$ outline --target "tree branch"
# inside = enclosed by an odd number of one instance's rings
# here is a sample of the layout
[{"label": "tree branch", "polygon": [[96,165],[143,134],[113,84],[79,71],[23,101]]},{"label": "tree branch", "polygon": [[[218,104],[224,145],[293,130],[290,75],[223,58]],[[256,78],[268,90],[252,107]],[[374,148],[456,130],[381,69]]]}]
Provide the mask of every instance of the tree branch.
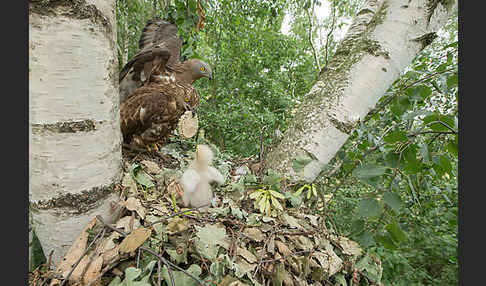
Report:
[{"label": "tree branch", "polygon": [[[319,62],[317,57],[317,53],[316,51],[312,40],[313,24],[312,18],[308,9],[305,10],[309,21],[309,32],[308,39],[313,52],[313,55],[319,72],[321,70]],[[312,16],[314,16],[314,9],[315,5],[313,4],[311,4],[311,8],[310,8],[312,12]]]}]

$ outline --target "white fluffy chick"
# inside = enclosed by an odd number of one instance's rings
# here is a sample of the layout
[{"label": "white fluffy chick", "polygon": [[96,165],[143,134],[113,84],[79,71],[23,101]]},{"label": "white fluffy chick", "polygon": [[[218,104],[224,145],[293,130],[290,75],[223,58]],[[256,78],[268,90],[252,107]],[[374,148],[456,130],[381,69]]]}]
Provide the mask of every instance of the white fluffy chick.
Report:
[{"label": "white fluffy chick", "polygon": [[221,173],[215,168],[210,165],[213,158],[213,151],[206,145],[197,145],[196,150],[196,157],[187,170],[183,174],[181,178],[181,184],[184,192],[182,198],[184,206],[199,207],[199,211],[207,211],[211,202],[213,197],[210,183],[214,181],[221,185],[224,183],[224,179]]}]

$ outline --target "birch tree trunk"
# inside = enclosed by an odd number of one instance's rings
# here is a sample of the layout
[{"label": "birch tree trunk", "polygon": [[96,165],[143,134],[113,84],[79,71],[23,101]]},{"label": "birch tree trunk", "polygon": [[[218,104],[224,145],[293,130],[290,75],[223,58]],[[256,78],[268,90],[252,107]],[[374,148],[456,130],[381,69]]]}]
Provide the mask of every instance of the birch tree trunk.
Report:
[{"label": "birch tree trunk", "polygon": [[33,220],[33,226],[46,256],[53,250],[53,263],[59,261],[88,221],[99,214],[109,221],[114,213],[110,204],[118,199],[112,188],[121,178],[121,132],[119,126],[119,108],[116,46],[115,0],[30,1],[29,6],[29,192],[30,209]]},{"label": "birch tree trunk", "polygon": [[[267,156],[267,168],[275,170],[293,180],[313,181],[319,174],[322,169],[335,155],[348,138],[355,127],[375,105],[379,99],[417,55],[436,37],[436,33],[445,23],[456,7],[456,0],[368,0],[355,18],[345,37],[340,44],[326,71],[322,72],[317,81],[309,92],[281,141]],[[312,160],[297,174],[292,167],[294,160],[302,155]]]}]

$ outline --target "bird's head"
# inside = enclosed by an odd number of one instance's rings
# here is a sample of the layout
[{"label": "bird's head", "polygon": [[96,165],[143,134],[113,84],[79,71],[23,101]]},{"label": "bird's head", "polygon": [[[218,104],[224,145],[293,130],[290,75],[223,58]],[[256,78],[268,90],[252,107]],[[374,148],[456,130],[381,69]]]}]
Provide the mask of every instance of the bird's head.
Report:
[{"label": "bird's head", "polygon": [[210,79],[211,80],[213,79],[211,67],[206,63],[198,59],[190,59],[191,72],[193,76],[193,79],[196,80],[202,77],[206,77]]}]

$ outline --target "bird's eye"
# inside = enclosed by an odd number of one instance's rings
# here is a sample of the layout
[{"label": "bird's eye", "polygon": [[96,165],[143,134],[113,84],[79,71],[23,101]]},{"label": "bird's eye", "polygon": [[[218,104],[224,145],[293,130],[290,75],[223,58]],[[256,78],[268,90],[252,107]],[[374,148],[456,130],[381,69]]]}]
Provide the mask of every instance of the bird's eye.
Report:
[{"label": "bird's eye", "polygon": [[201,66],[203,67],[200,67],[201,72],[202,71],[205,71],[205,67]]},{"label": "bird's eye", "polygon": [[185,101],[188,102],[189,102],[189,98],[186,98]]}]

